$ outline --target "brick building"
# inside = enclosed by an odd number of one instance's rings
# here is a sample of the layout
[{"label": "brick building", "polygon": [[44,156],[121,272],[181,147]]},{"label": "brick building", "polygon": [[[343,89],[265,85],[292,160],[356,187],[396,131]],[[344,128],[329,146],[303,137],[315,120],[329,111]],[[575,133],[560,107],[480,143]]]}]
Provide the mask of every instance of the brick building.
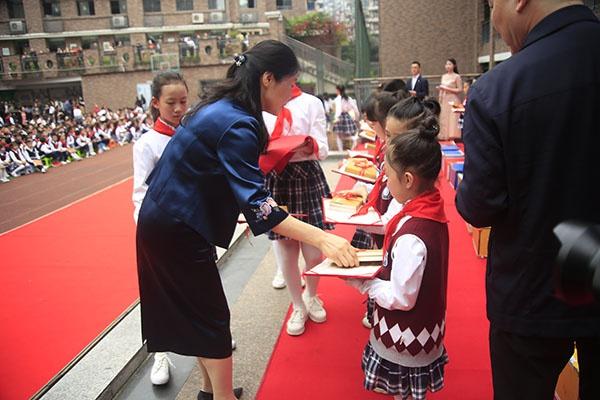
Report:
[{"label": "brick building", "polygon": [[[380,61],[381,75],[386,77],[395,76],[405,76],[409,74],[410,64],[413,60],[420,60],[424,75],[440,75],[444,73],[444,65],[447,58],[456,58],[460,73],[479,73],[487,70],[489,61],[489,35],[490,13],[488,0],[424,0],[379,0]],[[496,33],[495,42],[495,61],[501,61],[510,57],[510,49]],[[584,3],[599,13],[600,9],[600,0],[585,0]]]},{"label": "brick building", "polygon": [[148,83],[156,70],[178,64],[193,94],[200,93],[203,87],[222,77],[234,54],[241,52],[244,47],[268,38],[280,38],[285,34],[281,16],[298,15],[307,12],[307,0],[2,0],[0,6],[0,98],[9,99],[14,98],[27,102],[36,97],[82,95],[88,104],[104,104],[116,107],[132,106],[138,85]]}]

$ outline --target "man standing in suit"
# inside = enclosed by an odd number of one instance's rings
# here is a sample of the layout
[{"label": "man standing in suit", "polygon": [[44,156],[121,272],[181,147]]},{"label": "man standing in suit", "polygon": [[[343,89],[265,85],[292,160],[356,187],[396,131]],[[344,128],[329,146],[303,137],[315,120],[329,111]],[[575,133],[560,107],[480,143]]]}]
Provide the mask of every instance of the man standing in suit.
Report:
[{"label": "man standing in suit", "polygon": [[425,97],[429,95],[429,87],[428,80],[421,76],[421,66],[419,61],[413,61],[411,65],[411,72],[412,78],[407,80],[407,87],[411,95],[416,97],[422,101]]},{"label": "man standing in suit", "polygon": [[571,356],[576,344],[580,369],[579,394],[581,399],[600,399],[600,303],[591,301],[586,304],[570,305],[557,298],[555,261],[560,245],[552,230],[559,222],[572,219],[600,224],[600,196],[597,185],[600,180],[600,170],[598,166],[600,98],[600,21],[580,0],[492,0],[491,21],[511,50],[513,56],[484,75],[470,88],[464,123],[465,164],[464,179],[458,189],[456,207],[465,220],[478,227],[492,226],[486,277],[487,315],[490,322],[489,341],[495,399],[552,399],[559,374]]}]

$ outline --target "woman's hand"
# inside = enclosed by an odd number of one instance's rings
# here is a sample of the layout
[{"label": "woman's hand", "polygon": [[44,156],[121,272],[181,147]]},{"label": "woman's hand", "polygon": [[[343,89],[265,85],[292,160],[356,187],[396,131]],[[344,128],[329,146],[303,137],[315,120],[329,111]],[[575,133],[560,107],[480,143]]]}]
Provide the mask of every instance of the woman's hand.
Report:
[{"label": "woman's hand", "polygon": [[346,239],[329,233],[325,233],[324,238],[320,243],[319,247],[323,254],[334,262],[339,266],[348,267],[359,266],[359,261],[355,250]]}]

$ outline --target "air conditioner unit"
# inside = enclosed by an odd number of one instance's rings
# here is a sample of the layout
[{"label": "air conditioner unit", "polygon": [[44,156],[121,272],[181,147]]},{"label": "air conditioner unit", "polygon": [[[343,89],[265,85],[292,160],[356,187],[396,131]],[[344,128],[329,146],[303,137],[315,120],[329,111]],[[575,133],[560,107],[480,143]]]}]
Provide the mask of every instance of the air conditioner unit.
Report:
[{"label": "air conditioner unit", "polygon": [[210,22],[213,23],[220,23],[224,22],[225,18],[225,16],[223,12],[211,12],[210,15]]},{"label": "air conditioner unit", "polygon": [[258,14],[256,13],[241,13],[240,16],[240,22],[245,23],[253,23],[258,22]]},{"label": "air conditioner unit", "polygon": [[128,26],[128,20],[127,16],[117,15],[119,16],[113,16],[112,19],[112,27],[115,28],[127,28]]},{"label": "air conditioner unit", "polygon": [[9,21],[9,27],[10,33],[17,34],[25,33],[26,31],[26,25],[24,21],[18,20],[12,20],[14,21]]},{"label": "air conditioner unit", "polygon": [[204,23],[204,14],[202,13],[193,13],[192,16],[192,23],[195,24],[200,24]]}]

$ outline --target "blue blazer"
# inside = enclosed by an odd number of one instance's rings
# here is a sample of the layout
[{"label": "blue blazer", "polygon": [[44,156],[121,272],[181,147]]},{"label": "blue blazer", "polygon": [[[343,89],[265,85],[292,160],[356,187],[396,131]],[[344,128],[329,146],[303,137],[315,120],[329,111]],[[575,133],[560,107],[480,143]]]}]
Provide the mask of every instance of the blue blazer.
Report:
[{"label": "blue blazer", "polygon": [[149,185],[146,197],[151,197],[158,206],[169,215],[179,219],[214,245],[227,248],[233,235],[239,213],[243,212],[253,233],[257,235],[268,231],[286,218],[288,214],[277,206],[264,186],[264,176],[258,165],[259,152],[258,121],[239,106],[226,98],[203,107],[186,121],[184,126],[179,127],[147,181]]}]

